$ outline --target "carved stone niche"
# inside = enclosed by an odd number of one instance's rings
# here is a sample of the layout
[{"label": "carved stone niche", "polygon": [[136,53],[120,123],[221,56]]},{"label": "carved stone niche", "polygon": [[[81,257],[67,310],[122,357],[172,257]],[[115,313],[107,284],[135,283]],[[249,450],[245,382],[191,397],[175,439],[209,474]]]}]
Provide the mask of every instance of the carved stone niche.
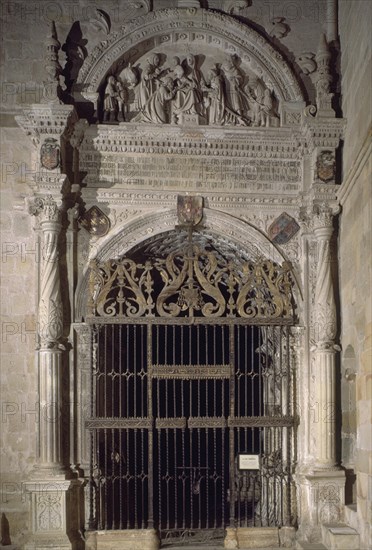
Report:
[{"label": "carved stone niche", "polygon": [[[95,48],[85,61],[73,90],[76,102],[93,102],[99,121],[112,123],[125,122],[165,123],[199,125],[279,126],[282,115],[281,111],[289,105],[300,113],[305,105],[299,84],[287,63],[268,41],[247,25],[241,23],[229,15],[202,9],[188,9],[177,8],[158,10],[138,18],[123,26],[120,32],[113,33],[108,41]],[[297,116],[296,123],[301,121]]]}]

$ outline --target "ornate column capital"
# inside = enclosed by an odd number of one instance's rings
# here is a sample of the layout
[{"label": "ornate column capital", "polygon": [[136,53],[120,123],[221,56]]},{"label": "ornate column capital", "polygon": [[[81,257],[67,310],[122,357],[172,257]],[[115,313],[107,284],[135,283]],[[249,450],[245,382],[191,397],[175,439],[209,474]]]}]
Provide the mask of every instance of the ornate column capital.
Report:
[{"label": "ornate column capital", "polygon": [[61,212],[60,208],[62,203],[62,199],[58,203],[52,195],[47,195],[44,197],[34,197],[29,201],[28,208],[30,214],[38,217],[41,226],[44,230],[55,231],[59,232],[61,228]]},{"label": "ornate column capital", "polygon": [[324,203],[314,207],[313,222],[313,228],[314,232],[318,239],[323,237],[324,238],[329,239],[333,232],[333,217],[338,213],[334,211],[328,204]]}]

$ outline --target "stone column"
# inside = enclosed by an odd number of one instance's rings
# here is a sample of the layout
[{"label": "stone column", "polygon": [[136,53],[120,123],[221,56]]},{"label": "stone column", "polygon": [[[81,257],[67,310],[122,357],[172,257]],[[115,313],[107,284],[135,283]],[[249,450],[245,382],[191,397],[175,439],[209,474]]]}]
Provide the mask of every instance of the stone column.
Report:
[{"label": "stone column", "polygon": [[44,198],[36,198],[30,209],[31,213],[39,216],[41,229],[43,236],[42,242],[43,260],[38,318],[40,348],[38,352],[39,358],[39,452],[37,468],[49,470],[54,473],[63,473],[64,468],[62,463],[61,448],[61,374],[63,323],[63,319],[58,256],[58,241],[61,228],[61,214],[57,204],[51,195]]},{"label": "stone column", "polygon": [[301,493],[298,498],[301,508],[301,516],[300,537],[312,541],[321,540],[321,524],[342,522],[343,517],[345,474],[337,465],[336,444],[336,354],[339,349],[336,343],[337,327],[336,307],[332,271],[331,239],[333,232],[333,213],[331,208],[326,204],[317,206],[312,219],[314,237],[317,245],[315,295],[313,303],[311,350],[311,376],[314,402],[309,413],[309,430],[313,433],[311,450],[312,462],[308,467],[308,472],[299,478],[301,485]]},{"label": "stone column", "polygon": [[39,550],[52,547],[67,550],[78,547],[77,527],[79,523],[79,515],[77,505],[80,486],[79,481],[68,479],[70,472],[63,463],[62,448],[62,400],[61,389],[62,385],[63,317],[59,264],[59,237],[61,229],[61,212],[55,198],[51,195],[34,198],[30,205],[30,213],[37,216],[42,234],[42,254],[43,262],[41,272],[38,323],[39,349],[37,349],[39,382],[39,440],[37,461],[31,480],[25,483],[25,487],[30,496],[32,537],[25,546],[25,550]]},{"label": "stone column", "polygon": [[328,469],[334,469],[336,465],[335,405],[336,397],[336,387],[335,356],[337,348],[335,341],[337,329],[336,310],[333,281],[332,279],[330,241],[333,231],[333,215],[330,207],[324,206],[319,208],[313,220],[314,226],[314,233],[317,239],[318,251],[317,277],[315,291],[314,315],[313,319],[314,327],[313,372],[315,383],[318,408],[316,463],[317,468]]}]

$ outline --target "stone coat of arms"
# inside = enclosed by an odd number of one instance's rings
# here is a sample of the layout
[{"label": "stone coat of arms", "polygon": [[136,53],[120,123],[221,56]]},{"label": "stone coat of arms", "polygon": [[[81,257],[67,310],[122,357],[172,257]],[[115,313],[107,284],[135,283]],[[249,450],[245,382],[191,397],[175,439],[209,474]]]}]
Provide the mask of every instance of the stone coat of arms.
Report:
[{"label": "stone coat of arms", "polygon": [[52,138],[47,138],[41,147],[40,154],[40,161],[42,166],[48,170],[52,170],[56,168],[60,165],[60,147],[56,139]]},{"label": "stone coat of arms", "polygon": [[178,220],[180,225],[192,226],[196,226],[201,222],[203,215],[203,198],[200,196],[183,196],[179,195],[177,198],[177,210]]}]

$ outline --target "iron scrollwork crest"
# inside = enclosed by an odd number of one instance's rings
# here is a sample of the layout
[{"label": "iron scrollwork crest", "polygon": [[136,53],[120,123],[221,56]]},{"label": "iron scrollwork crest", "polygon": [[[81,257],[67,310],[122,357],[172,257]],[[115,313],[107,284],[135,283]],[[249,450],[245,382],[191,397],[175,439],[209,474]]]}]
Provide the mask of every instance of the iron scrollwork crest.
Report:
[{"label": "iron scrollwork crest", "polygon": [[212,251],[201,250],[197,245],[191,244],[184,249],[171,253],[165,258],[159,258],[140,264],[129,258],[107,261],[99,265],[96,260],[91,262],[89,312],[90,316],[109,318],[114,317],[161,317],[166,318],[187,317],[218,318],[225,317],[240,318],[256,322],[285,321],[293,320],[292,290],[293,286],[290,262],[284,262],[281,266],[269,260],[264,259],[254,262],[248,261],[237,266],[230,261],[223,261]]}]

